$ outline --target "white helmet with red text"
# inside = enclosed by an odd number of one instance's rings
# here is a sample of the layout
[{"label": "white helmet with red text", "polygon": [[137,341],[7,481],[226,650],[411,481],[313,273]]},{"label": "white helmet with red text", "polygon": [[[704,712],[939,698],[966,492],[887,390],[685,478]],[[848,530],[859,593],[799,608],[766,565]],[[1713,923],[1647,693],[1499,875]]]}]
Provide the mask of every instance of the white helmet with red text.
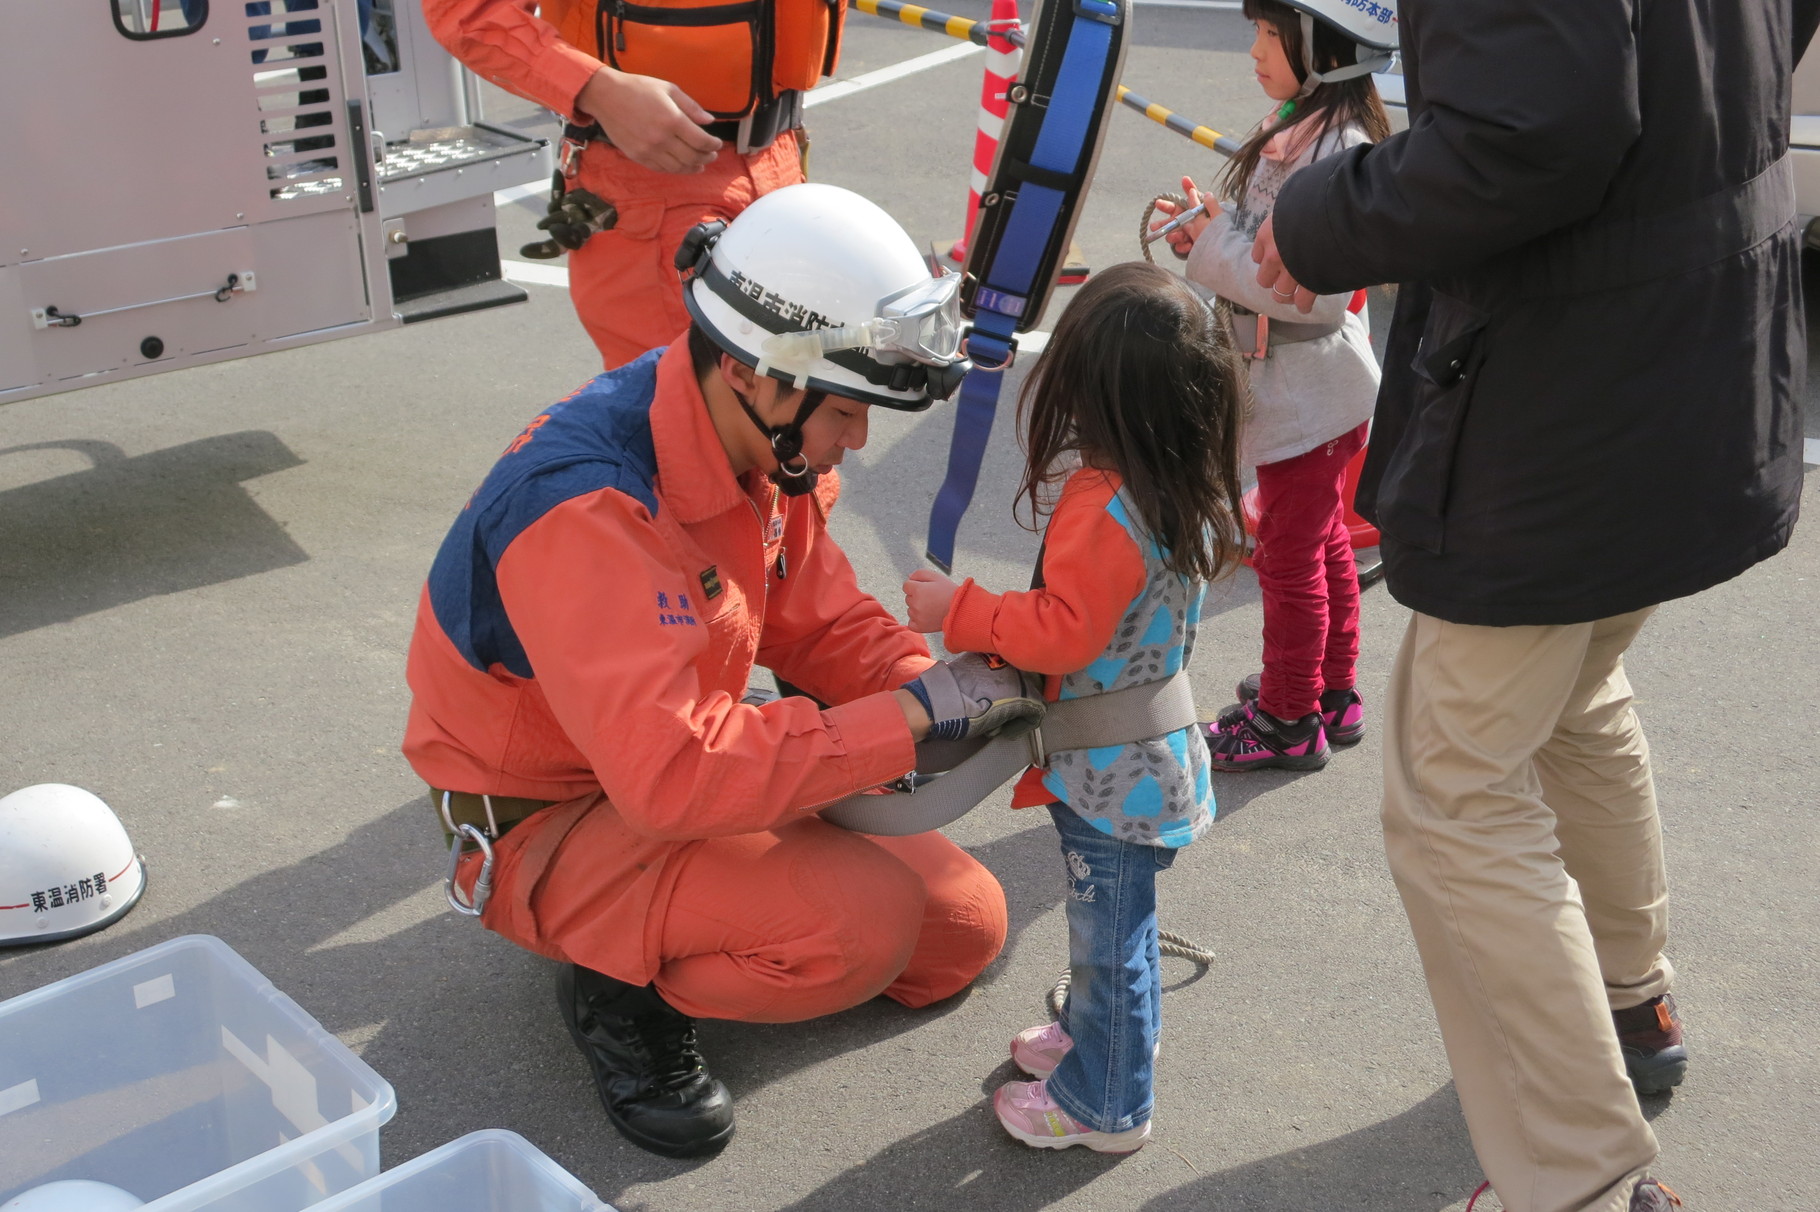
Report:
[{"label": "white helmet with red text", "polygon": [[77,937],[103,928],[126,914],[136,904],[146,886],[144,868],[117,816],[99,797],[80,788],[63,784],[32,785],[0,798],[0,946],[47,943]]}]

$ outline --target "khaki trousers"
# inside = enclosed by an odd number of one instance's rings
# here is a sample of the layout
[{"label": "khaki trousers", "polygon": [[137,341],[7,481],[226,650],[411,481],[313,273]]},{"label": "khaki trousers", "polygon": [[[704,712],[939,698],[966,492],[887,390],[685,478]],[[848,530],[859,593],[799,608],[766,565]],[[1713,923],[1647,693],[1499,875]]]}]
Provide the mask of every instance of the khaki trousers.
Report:
[{"label": "khaki trousers", "polygon": [[1482,1168],[1509,1212],[1620,1212],[1659,1150],[1625,1073],[1611,1013],[1667,992],[1674,970],[1661,952],[1666,936],[1666,881],[1649,756],[1621,659],[1651,611],[1646,611],[1573,626],[1478,627],[1414,614],[1399,652],[1386,701],[1383,818],[1388,859],[1414,933],[1468,1127]]}]

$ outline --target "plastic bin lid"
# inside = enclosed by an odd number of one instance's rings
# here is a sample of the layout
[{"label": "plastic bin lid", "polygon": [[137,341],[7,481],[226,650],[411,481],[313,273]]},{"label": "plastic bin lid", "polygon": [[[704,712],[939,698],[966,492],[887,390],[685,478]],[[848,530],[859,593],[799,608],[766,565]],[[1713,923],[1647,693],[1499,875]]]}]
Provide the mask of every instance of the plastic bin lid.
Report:
[{"label": "plastic bin lid", "polygon": [[[499,1128],[473,1132],[313,1205],[306,1212],[365,1212],[382,1207],[388,1212],[534,1212],[616,1212],[587,1187],[519,1134]],[[440,1173],[454,1174],[464,1171],[469,1154],[492,1153],[486,1173],[511,1185],[510,1204],[448,1204],[445,1191],[433,1178]],[[414,1208],[411,1201],[413,1187],[422,1187],[427,1199],[422,1208]],[[488,1194],[469,1187],[476,1199]],[[427,1202],[433,1188],[435,1203]]]}]

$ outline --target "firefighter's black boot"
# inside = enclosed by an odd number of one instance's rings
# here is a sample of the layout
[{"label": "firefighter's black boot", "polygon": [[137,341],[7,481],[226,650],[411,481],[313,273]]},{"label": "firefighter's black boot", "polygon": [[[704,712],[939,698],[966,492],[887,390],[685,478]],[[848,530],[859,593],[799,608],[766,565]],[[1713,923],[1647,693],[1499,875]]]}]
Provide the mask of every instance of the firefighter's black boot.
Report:
[{"label": "firefighter's black boot", "polygon": [[723,1084],[708,1074],[697,1047],[694,1020],[669,1006],[652,986],[635,986],[577,965],[565,964],[558,970],[557,991],[560,1010],[575,1042],[589,1062],[602,1104],[614,1125],[628,1140],[650,1151],[674,1158],[715,1152],[733,1135],[733,1100]]}]

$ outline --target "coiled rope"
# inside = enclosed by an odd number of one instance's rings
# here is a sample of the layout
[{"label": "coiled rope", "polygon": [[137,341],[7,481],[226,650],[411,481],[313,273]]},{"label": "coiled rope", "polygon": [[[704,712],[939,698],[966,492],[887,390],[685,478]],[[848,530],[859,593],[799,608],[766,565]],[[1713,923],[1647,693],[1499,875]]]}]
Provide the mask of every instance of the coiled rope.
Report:
[{"label": "coiled rope", "polygon": [[[1159,195],[1148,203],[1143,212],[1138,227],[1138,234],[1140,249],[1145,260],[1150,263],[1155,264],[1151,251],[1152,242],[1146,239],[1150,232],[1150,226],[1153,221],[1159,202],[1170,202],[1176,207],[1178,213],[1188,205],[1186,198],[1179,194],[1168,193]],[[1173,256],[1173,245],[1171,249]]]},{"label": "coiled rope", "polygon": [[[1164,930],[1158,930],[1158,949],[1161,955],[1185,959],[1202,969],[1209,969],[1215,957],[1213,952],[1175,933]],[[1048,1004],[1051,1015],[1059,1020],[1071,982],[1071,970],[1064,970],[1059,979],[1049,993]]]}]

